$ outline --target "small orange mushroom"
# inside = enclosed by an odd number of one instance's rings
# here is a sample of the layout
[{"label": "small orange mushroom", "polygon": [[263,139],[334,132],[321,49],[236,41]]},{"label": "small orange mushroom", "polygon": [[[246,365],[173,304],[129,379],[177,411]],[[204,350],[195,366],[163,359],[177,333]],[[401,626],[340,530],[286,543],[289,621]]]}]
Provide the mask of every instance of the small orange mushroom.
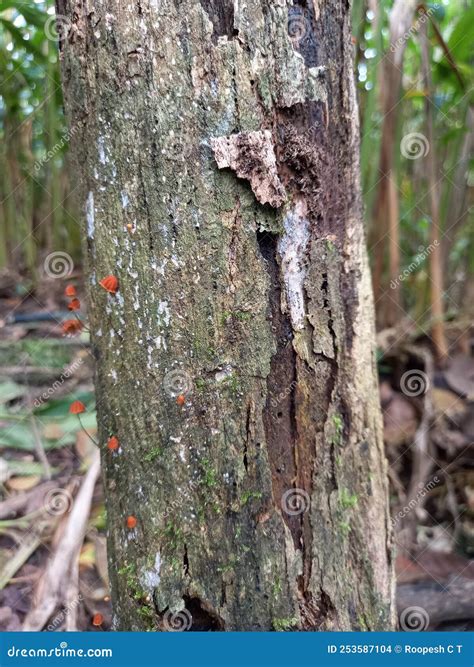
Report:
[{"label": "small orange mushroom", "polygon": [[77,400],[70,404],[69,411],[72,414],[76,414],[76,415],[86,412],[86,407],[81,401]]},{"label": "small orange mushroom", "polygon": [[103,623],[103,615],[99,613],[95,613],[92,619],[92,625],[96,627],[100,627]]},{"label": "small orange mushroom", "polygon": [[83,324],[80,320],[74,319],[69,319],[62,322],[62,328],[64,335],[73,335],[80,332],[83,328]]},{"label": "small orange mushroom", "polygon": [[70,284],[66,286],[65,291],[65,295],[69,297],[74,297],[78,294],[77,293],[75,286],[71,284]]},{"label": "small orange mushroom", "polygon": [[176,399],[176,403],[180,406],[182,406],[185,404],[186,400],[185,396],[183,394],[179,394]]},{"label": "small orange mushroom", "polygon": [[137,520],[135,516],[131,515],[127,517],[126,524],[128,529],[133,529],[135,528],[137,524]]},{"label": "small orange mushroom", "polygon": [[100,286],[110,293],[115,294],[118,290],[119,283],[117,277],[110,275],[105,277],[99,282]]},{"label": "small orange mushroom", "polygon": [[78,298],[73,298],[68,305],[68,309],[72,311],[75,311],[80,309],[80,302]]},{"label": "small orange mushroom", "polygon": [[119,442],[117,438],[118,437],[113,436],[111,437],[110,437],[107,443],[107,447],[110,451],[114,451],[118,449],[119,447]]}]

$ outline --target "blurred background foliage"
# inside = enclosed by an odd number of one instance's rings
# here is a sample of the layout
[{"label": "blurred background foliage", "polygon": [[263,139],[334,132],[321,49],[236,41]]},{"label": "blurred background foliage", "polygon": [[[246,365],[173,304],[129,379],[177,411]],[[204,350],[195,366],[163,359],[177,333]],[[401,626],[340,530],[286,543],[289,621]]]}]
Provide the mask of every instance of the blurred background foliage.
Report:
[{"label": "blurred background foliage", "polygon": [[0,149],[3,166],[0,178],[0,267],[9,265],[26,272],[34,280],[43,255],[55,249],[61,249],[77,257],[79,246],[79,231],[76,212],[71,197],[71,170],[67,160],[67,131],[63,115],[53,3],[18,0],[1,0],[0,5]]},{"label": "blurred background foliage", "polygon": [[[424,155],[419,159],[407,159],[400,148],[403,138],[416,133],[427,139],[428,114],[433,116],[433,141],[425,146],[436,160],[436,186],[440,209],[440,243],[446,317],[451,317],[467,293],[473,294],[471,284],[474,266],[474,221],[472,215],[472,187],[474,178],[472,158],[473,142],[473,76],[474,6],[464,0],[445,0],[436,4],[428,3],[417,7],[407,38],[402,40],[405,50],[402,63],[400,99],[394,110],[394,179],[396,183],[399,258],[394,260],[398,275],[408,268],[408,276],[400,285],[400,312],[409,312],[416,321],[430,308],[428,253],[424,252],[430,243],[431,212],[428,200],[432,188]],[[361,121],[361,172],[371,260],[374,266],[379,253],[384,277],[374,279],[379,323],[392,324],[381,311],[384,290],[393,276],[387,266],[389,252],[385,245],[378,242],[376,226],[381,224],[375,211],[380,178],[380,161],[383,120],[383,89],[386,76],[384,64],[391,52],[402,47],[391,42],[390,17],[394,12],[394,0],[353,0],[353,24]],[[428,88],[423,75],[423,51],[424,25],[426,29],[427,48],[431,81]],[[409,268],[415,260],[417,269]],[[394,305],[393,295],[389,307]]]},{"label": "blurred background foliage", "polygon": [[[24,273],[34,282],[43,257],[56,249],[67,252],[76,260],[80,249],[78,215],[74,207],[72,170],[67,158],[68,135],[63,115],[58,62],[57,37],[52,4],[48,1],[0,0],[0,149],[4,166],[0,178],[0,268],[9,264]],[[422,75],[422,38],[420,29],[411,30],[405,45],[401,99],[395,114],[396,148],[407,133],[426,133],[426,95],[434,101],[434,137],[438,166],[442,179],[440,183],[441,226],[444,234],[442,253],[448,317],[462,300],[469,274],[474,267],[474,222],[468,214],[472,200],[473,171],[470,153],[473,131],[472,88],[474,28],[474,8],[465,0],[444,0],[438,4],[419,5],[418,16],[422,8],[429,11],[428,34],[432,90],[427,92]],[[361,170],[370,250],[373,263],[380,265],[375,287],[377,305],[395,270],[387,267],[389,250],[377,235],[378,219],[374,211],[380,179],[379,160],[382,139],[384,62],[391,49],[389,23],[394,0],[353,0],[353,27],[361,119]],[[399,150],[395,150],[395,177],[398,188],[399,257],[393,260],[399,273],[416,261],[416,267],[400,285],[400,304],[417,319],[429,308],[429,283],[428,257],[418,255],[430,244],[430,210],[425,201],[430,189],[425,161],[406,159]],[[394,324],[382,315],[378,324]]]}]

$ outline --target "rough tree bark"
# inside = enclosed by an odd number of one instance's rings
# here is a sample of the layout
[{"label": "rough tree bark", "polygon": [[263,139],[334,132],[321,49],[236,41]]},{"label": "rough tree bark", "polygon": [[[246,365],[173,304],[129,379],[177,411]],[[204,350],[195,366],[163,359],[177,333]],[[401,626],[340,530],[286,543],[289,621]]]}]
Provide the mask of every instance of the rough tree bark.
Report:
[{"label": "rough tree bark", "polygon": [[[85,253],[89,288],[92,341],[97,361],[97,397],[108,510],[110,572],[117,629],[168,629],[179,622],[196,630],[344,629],[388,629],[392,622],[392,588],[386,479],[373,346],[373,304],[363,234],[358,173],[358,137],[348,2],[265,0],[163,0],[117,1],[57,0],[63,29],[61,53],[66,109],[73,132],[72,150],[83,189]],[[116,295],[106,293],[98,284],[106,274],[116,274],[121,285]],[[111,435],[119,437],[120,450],[108,452],[104,444]],[[137,517],[137,527],[127,528],[126,517]]]}]

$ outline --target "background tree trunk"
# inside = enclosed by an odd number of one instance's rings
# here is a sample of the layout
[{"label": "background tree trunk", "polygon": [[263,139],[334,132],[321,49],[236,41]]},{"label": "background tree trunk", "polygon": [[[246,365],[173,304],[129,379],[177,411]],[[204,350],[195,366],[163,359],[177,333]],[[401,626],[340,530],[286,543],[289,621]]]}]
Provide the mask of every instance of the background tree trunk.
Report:
[{"label": "background tree trunk", "polygon": [[[101,443],[116,434],[120,442],[119,452],[103,451],[109,532],[110,571],[117,629],[163,628],[181,624],[196,630],[343,629],[386,629],[392,626],[392,595],[386,477],[373,348],[373,304],[363,234],[358,175],[358,135],[348,3],[271,0],[176,0],[106,1],[58,0],[58,13],[68,25],[62,45],[63,83],[79,178],[83,183],[85,257],[89,279],[91,332],[97,363],[97,398]],[[116,295],[106,293],[98,283],[107,274],[117,275],[121,287]],[[137,527],[127,528],[127,516],[137,517]]]}]

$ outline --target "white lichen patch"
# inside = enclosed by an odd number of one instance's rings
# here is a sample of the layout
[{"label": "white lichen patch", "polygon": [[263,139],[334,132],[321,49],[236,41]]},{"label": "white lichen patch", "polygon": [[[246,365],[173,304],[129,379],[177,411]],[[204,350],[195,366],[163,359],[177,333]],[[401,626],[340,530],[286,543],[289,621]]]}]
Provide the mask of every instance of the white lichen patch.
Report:
[{"label": "white lichen patch", "polygon": [[139,289],[139,286],[137,282],[134,286],[134,290],[135,294],[133,302],[133,307],[135,311],[141,310],[140,309]]},{"label": "white lichen patch", "polygon": [[169,326],[171,319],[171,314],[169,306],[167,301],[161,301],[158,305],[158,316],[159,322],[167,327]]},{"label": "white lichen patch", "polygon": [[166,342],[163,336],[159,336],[155,338],[155,344],[157,349],[161,349],[166,350],[167,348]]},{"label": "white lichen patch", "polygon": [[121,191],[121,195],[122,207],[124,209],[128,206],[129,202],[129,196],[127,192],[125,191]]},{"label": "white lichen patch", "polygon": [[116,19],[114,15],[110,13],[106,13],[105,16],[105,22],[106,28],[109,32],[113,27],[113,25]]},{"label": "white lichen patch", "polygon": [[160,553],[158,552],[156,555],[153,569],[150,570],[143,568],[139,577],[139,580],[144,590],[149,594],[153,594],[155,588],[159,585],[161,578],[160,574],[162,562]]},{"label": "white lichen patch", "polygon": [[89,191],[86,202],[86,212],[87,234],[88,238],[93,239],[95,230],[95,219],[94,196],[92,192],[93,191]]},{"label": "white lichen patch", "polygon": [[216,371],[215,378],[216,382],[221,382],[233,375],[232,374],[233,372],[232,366],[228,365],[226,365],[226,366],[217,372]]},{"label": "white lichen patch", "polygon": [[294,209],[287,214],[284,220],[284,233],[278,243],[278,252],[281,258],[281,267],[285,285],[287,313],[289,313],[293,329],[300,330],[304,328],[306,312],[305,311],[304,284],[307,272],[307,252],[310,235],[309,223],[306,217],[303,203],[297,203]]},{"label": "white lichen patch", "polygon": [[101,164],[106,165],[107,161],[105,150],[105,139],[103,136],[99,136],[98,141],[98,150],[99,160]]},{"label": "white lichen patch", "polygon": [[229,168],[233,170],[239,178],[248,180],[258,201],[263,204],[267,203],[276,208],[282,205],[286,199],[285,189],[278,176],[276,158],[271,134],[269,130],[241,133],[211,139],[211,144],[217,164],[220,169]]},{"label": "white lichen patch", "polygon": [[147,349],[147,366],[150,370],[151,369],[153,362],[153,357],[154,349],[150,344]]}]

